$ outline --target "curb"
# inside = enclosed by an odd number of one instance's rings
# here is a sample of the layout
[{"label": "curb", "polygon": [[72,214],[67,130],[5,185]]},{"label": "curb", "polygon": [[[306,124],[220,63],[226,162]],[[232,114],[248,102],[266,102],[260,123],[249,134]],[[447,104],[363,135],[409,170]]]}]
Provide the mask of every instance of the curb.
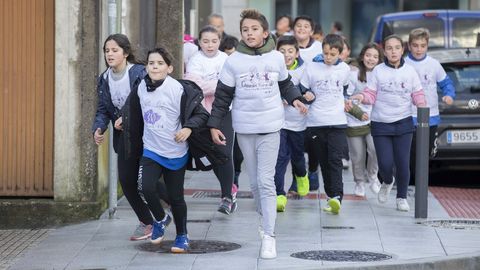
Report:
[{"label": "curb", "polygon": [[358,264],[349,266],[326,266],[302,267],[302,269],[307,270],[321,269],[324,270],[397,270],[451,270],[455,269],[468,270],[476,270],[480,269],[480,252],[476,252],[474,253],[469,253],[444,257],[434,257],[411,260],[403,261],[398,261],[387,263],[369,263],[362,265]]}]

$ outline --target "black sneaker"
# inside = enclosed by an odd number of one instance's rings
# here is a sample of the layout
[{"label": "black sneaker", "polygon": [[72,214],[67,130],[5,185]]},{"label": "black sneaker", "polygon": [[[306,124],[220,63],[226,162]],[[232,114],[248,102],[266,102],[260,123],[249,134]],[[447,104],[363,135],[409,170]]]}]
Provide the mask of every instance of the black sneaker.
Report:
[{"label": "black sneaker", "polygon": [[224,214],[228,215],[232,212],[232,206],[233,204],[231,199],[226,197],[222,198],[220,205],[218,209],[218,211]]}]

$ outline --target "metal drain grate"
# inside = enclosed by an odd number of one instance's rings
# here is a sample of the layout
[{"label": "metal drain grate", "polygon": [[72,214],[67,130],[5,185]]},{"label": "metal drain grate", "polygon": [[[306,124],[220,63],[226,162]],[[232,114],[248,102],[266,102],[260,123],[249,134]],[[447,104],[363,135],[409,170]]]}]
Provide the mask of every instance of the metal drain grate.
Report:
[{"label": "metal drain grate", "polygon": [[416,224],[421,224],[433,227],[443,228],[454,229],[459,229],[463,230],[467,229],[480,229],[480,220],[432,220],[428,221],[419,222]]},{"label": "metal drain grate", "polygon": [[21,256],[25,253],[27,249],[36,245],[48,236],[50,230],[46,229],[22,229],[20,230],[0,230],[0,269],[7,269]]},{"label": "metal drain grate", "polygon": [[319,261],[321,260],[325,261],[344,262],[367,262],[388,260],[392,258],[392,256],[386,254],[370,252],[359,251],[349,250],[315,250],[311,251],[298,252],[291,254],[291,257],[310,260],[315,260]]},{"label": "metal drain grate", "polygon": [[[197,191],[192,194],[193,199],[194,198],[220,198],[221,196],[221,192],[219,191]],[[251,192],[245,191],[240,191],[238,192],[237,193],[237,198],[246,198],[250,199],[254,197],[253,196]]]},{"label": "metal drain grate", "polygon": [[[193,254],[203,254],[208,253],[223,252],[235,250],[241,248],[241,245],[235,243],[229,242],[220,241],[200,240],[190,240],[190,248],[188,253]],[[150,252],[163,253],[170,253],[170,249],[173,245],[173,241],[162,241],[160,245],[154,245],[150,243],[143,243],[137,246],[137,249],[144,251]]]}]

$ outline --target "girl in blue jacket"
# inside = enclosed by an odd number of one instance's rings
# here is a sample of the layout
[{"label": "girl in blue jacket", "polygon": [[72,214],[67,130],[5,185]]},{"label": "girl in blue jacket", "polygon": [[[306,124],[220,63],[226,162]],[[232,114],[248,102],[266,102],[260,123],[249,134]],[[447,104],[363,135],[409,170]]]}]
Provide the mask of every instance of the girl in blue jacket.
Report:
[{"label": "girl in blue jacket", "polygon": [[97,110],[92,129],[94,140],[97,145],[101,145],[105,139],[105,133],[111,120],[114,125],[113,134],[113,146],[118,156],[118,173],[121,186],[124,194],[138,218],[140,223],[129,240],[141,240],[149,238],[152,233],[152,229],[153,219],[146,204],[140,197],[137,191],[137,178],[139,166],[139,158],[125,158],[124,135],[122,128],[122,118],[120,112],[128,96],[133,88],[146,74],[144,66],[137,63],[136,59],[132,52],[131,44],[126,36],[121,34],[113,34],[106,39],[103,47],[105,62],[108,68],[99,76],[97,84],[98,98],[98,103]]}]

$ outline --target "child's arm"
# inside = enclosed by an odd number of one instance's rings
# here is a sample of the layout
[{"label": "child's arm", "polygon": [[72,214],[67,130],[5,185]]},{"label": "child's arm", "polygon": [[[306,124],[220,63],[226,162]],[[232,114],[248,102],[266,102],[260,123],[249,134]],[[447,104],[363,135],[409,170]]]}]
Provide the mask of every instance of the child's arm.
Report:
[{"label": "child's arm", "polygon": [[456,95],[455,93],[455,89],[454,85],[452,81],[448,75],[446,75],[444,79],[442,81],[438,82],[437,83],[437,84],[440,88],[441,89],[444,96],[442,97],[443,103],[444,101],[447,105],[451,105],[453,103],[453,99],[454,99]]},{"label": "child's arm", "polygon": [[213,103],[210,117],[208,119],[207,126],[211,128],[212,141],[217,144],[226,145],[225,137],[219,129],[222,121],[228,112],[229,111],[229,107],[233,99],[235,87],[231,87],[224,84],[219,80],[217,86],[215,93],[215,98]]},{"label": "child's arm", "polygon": [[316,97],[314,93],[309,89],[308,89],[301,84],[299,84],[298,87],[299,88],[302,95],[304,99],[304,103],[309,105],[313,103],[316,99]]},{"label": "child's arm", "polygon": [[291,77],[292,76],[288,75],[287,79],[278,82],[281,95],[287,102],[296,108],[301,112],[305,114],[306,114],[307,110],[308,110],[306,106],[304,104],[304,99],[300,92],[298,88],[297,89],[291,81]]},{"label": "child's arm", "polygon": [[213,96],[215,92],[218,81],[216,80],[203,80],[200,75],[193,73],[187,73],[184,75],[184,79],[192,81],[196,83],[202,90],[204,96]]}]

